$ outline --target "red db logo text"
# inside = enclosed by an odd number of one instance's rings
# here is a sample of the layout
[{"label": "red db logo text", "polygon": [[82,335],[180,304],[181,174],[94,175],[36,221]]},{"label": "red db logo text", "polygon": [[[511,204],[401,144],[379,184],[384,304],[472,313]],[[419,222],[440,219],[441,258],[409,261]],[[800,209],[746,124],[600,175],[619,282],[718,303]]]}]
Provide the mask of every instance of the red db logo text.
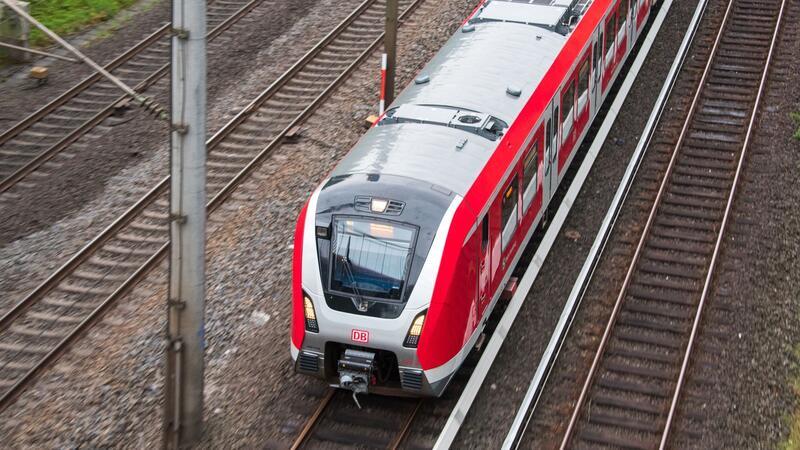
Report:
[{"label": "red db logo text", "polygon": [[353,329],[351,332],[351,340],[355,342],[364,343],[368,343],[369,339],[369,333],[370,332],[361,330]]}]

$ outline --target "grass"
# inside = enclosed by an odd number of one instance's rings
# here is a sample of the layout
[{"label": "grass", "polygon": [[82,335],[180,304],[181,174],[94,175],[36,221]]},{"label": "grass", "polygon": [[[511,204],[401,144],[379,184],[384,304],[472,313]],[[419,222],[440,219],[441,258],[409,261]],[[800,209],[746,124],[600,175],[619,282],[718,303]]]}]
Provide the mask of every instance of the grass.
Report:
[{"label": "grass", "polygon": [[794,112],[796,113],[791,113],[791,117],[794,119],[797,124],[799,128],[797,130],[794,135],[794,138],[800,140],[800,113],[798,112]]},{"label": "grass", "polygon": [[[800,406],[789,420],[790,431],[788,439],[779,445],[779,449],[784,450],[800,450]],[[794,368],[795,376],[792,382],[792,387],[796,398],[800,400],[800,366],[796,363]],[[800,360],[800,344],[795,349],[795,361]],[[797,133],[800,134],[800,129]]]},{"label": "grass", "polygon": [[[30,0],[30,13],[39,21],[59,35],[68,35],[82,30],[87,27],[107,20],[111,18],[122,9],[136,2],[136,0]],[[39,46],[49,44],[49,39],[37,29],[31,28],[30,43],[34,46]]]}]

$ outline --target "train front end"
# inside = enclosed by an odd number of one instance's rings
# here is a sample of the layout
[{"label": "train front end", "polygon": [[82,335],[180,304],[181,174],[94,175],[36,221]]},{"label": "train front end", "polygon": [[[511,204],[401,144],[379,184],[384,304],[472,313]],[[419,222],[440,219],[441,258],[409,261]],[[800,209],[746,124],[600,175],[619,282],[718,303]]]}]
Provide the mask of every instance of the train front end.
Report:
[{"label": "train front end", "polygon": [[392,395],[439,396],[450,379],[450,373],[442,377],[441,370],[425,371],[418,357],[419,346],[425,345],[426,318],[438,269],[437,258],[429,258],[430,253],[441,253],[446,230],[441,230],[443,217],[453,201],[454,193],[416,180],[390,175],[351,173],[338,175],[334,174],[312,196],[299,218],[295,239],[293,277],[292,355],[296,372],[321,378],[331,385],[351,390],[355,393],[379,393]]}]

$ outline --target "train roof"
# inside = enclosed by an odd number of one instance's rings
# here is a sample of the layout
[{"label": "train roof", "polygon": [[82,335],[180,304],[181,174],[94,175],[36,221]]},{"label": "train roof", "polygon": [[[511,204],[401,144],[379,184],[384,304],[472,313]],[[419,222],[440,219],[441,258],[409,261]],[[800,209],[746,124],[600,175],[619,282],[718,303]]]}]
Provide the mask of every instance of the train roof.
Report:
[{"label": "train roof", "polygon": [[[457,31],[388,109],[387,116],[367,133],[335,169],[332,176],[354,173],[388,174],[412,178],[439,185],[464,196],[493,153],[505,128],[515,120],[567,41],[569,28],[565,31],[562,22],[570,4],[558,3],[568,0],[490,0],[463,26]],[[458,120],[465,115],[471,115],[476,124],[471,127]],[[495,136],[486,131],[489,126],[494,126]]]},{"label": "train roof", "polygon": [[420,180],[443,187],[462,196],[467,192],[474,178],[476,168],[484,166],[494,147],[494,142],[475,136],[470,136],[462,130],[440,126],[428,126],[424,124],[409,123],[376,127],[366,134],[338,166],[331,176],[358,173],[395,175]]},{"label": "train roof", "polygon": [[565,43],[567,38],[559,33],[528,24],[490,21],[469,24],[466,29],[475,28],[470,32],[458,31],[420,73],[416,80],[406,88],[396,100],[395,104],[444,105],[465,108],[495,116],[509,122],[514,120]]}]

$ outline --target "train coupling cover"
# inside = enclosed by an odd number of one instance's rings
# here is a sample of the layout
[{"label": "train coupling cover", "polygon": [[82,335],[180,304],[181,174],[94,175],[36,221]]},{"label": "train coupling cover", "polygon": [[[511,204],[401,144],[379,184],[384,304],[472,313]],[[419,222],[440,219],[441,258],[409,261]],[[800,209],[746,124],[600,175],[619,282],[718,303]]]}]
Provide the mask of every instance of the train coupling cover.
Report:
[{"label": "train coupling cover", "polygon": [[354,400],[359,409],[362,409],[357,398],[357,394],[364,393],[368,393],[369,386],[374,380],[373,374],[375,354],[370,352],[352,349],[346,349],[343,357],[338,361],[339,383],[339,387],[352,391]]}]

